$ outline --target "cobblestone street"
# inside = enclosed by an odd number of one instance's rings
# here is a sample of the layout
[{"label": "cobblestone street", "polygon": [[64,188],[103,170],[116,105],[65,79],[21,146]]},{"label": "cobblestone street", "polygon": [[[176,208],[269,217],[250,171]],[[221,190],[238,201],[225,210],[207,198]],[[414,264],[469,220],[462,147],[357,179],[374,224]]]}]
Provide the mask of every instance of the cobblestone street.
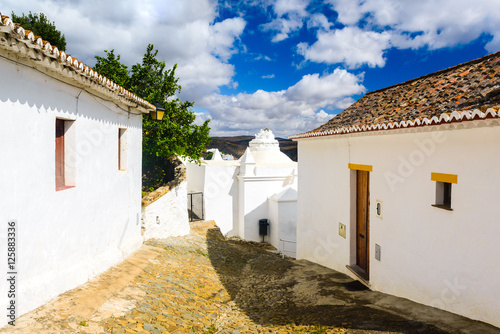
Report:
[{"label": "cobblestone street", "polygon": [[[148,242],[148,255],[142,263],[144,268],[133,265],[120,271],[124,273],[138,270],[129,281],[122,281],[123,288],[114,291],[108,282],[118,279],[119,274],[105,273],[92,282],[60,296],[57,300],[18,319],[15,327],[5,327],[0,333],[263,333],[499,333],[499,330],[487,325],[391,296],[367,290],[364,286],[342,274],[309,262],[286,259],[269,251],[265,244],[251,243],[223,237],[213,222],[196,222],[191,227],[191,235]],[[88,298],[78,297],[87,292]]]}]

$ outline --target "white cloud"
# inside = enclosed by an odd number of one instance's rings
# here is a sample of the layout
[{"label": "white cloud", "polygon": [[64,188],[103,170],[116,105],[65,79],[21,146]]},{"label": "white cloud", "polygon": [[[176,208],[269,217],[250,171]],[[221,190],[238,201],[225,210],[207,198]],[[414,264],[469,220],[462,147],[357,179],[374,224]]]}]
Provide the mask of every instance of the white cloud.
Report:
[{"label": "white cloud", "polygon": [[211,0],[148,0],[142,1],[124,0],[119,3],[96,0],[75,0],[71,1],[51,0],[29,0],[25,1],[5,0],[2,5],[3,14],[36,12],[44,12],[65,35],[68,43],[67,52],[89,65],[95,64],[94,55],[103,55],[105,50],[115,49],[115,53],[121,55],[121,60],[129,66],[141,61],[148,43],[152,43],[159,51],[159,59],[165,59],[169,68],[178,62],[177,74],[180,78],[179,82],[183,88],[180,98],[187,98],[198,101],[205,94],[215,91],[222,85],[236,85],[232,80],[235,73],[234,66],[227,62],[237,50],[237,42],[245,27],[246,22],[241,18],[231,18],[214,24],[217,15],[215,2]]},{"label": "white cloud", "polygon": [[345,28],[328,32],[317,32],[317,40],[314,44],[310,46],[304,43],[298,44],[298,53],[304,56],[306,60],[331,64],[338,63],[344,63],[350,68],[355,68],[366,64],[371,67],[382,67],[385,65],[384,52],[389,46],[390,35],[386,32],[380,33],[372,31],[364,31],[356,27],[345,27]]},{"label": "white cloud", "polygon": [[263,75],[262,78],[265,79],[271,79],[275,77],[275,74],[271,74],[269,75]]},{"label": "white cloud", "polygon": [[311,29],[320,28],[316,33],[317,39],[313,44],[298,43],[297,51],[308,61],[330,64],[341,63],[352,69],[365,65],[372,67],[385,67],[384,53],[392,47],[403,49],[427,48],[431,50],[466,44],[485,34],[492,35],[492,39],[485,47],[490,53],[500,50],[500,30],[496,23],[500,13],[500,0],[478,0],[472,2],[468,0],[341,0],[326,0],[338,14],[337,21],[344,27],[332,29],[326,18],[311,16],[307,27]]},{"label": "white cloud", "polygon": [[326,2],[331,4],[333,8],[338,14],[338,21],[343,24],[348,25],[356,24],[362,18],[363,12],[361,5],[363,0],[326,0]]},{"label": "white cloud", "polygon": [[274,12],[280,17],[294,13],[298,15],[303,17],[307,15],[306,8],[311,0],[275,0],[273,5],[274,7]]},{"label": "white cloud", "polygon": [[275,0],[270,2],[277,17],[271,21],[262,25],[262,29],[265,31],[274,31],[275,33],[272,39],[273,42],[278,42],[286,39],[291,36],[289,35],[301,29],[308,14],[306,8],[311,0]]},{"label": "white cloud", "polygon": [[494,38],[488,43],[485,45],[485,49],[489,52],[494,53],[492,52],[496,52],[500,50],[500,30],[494,34]]},{"label": "white cloud", "polygon": [[197,101],[206,95],[218,90],[222,86],[234,86],[232,79],[234,75],[234,65],[220,61],[215,57],[207,53],[202,53],[196,57],[193,57],[188,61],[178,63],[180,65],[176,72],[176,76],[182,79],[180,82],[182,90],[180,95],[181,99]]},{"label": "white cloud", "polygon": [[245,27],[246,23],[242,18],[233,18],[231,19],[227,19],[223,21],[210,26],[209,41],[208,39],[209,47],[213,53],[222,59],[226,61],[237,51],[234,47],[235,40],[241,35]]},{"label": "white cloud", "polygon": [[307,26],[309,29],[318,28],[324,31],[329,31],[332,25],[328,20],[326,16],[322,14],[317,13],[312,15],[311,15],[308,21],[307,22]]},{"label": "white cloud", "polygon": [[343,97],[363,93],[365,88],[359,84],[363,77],[354,75],[345,70],[337,68],[333,73],[325,75],[321,77],[317,74],[310,74],[306,75],[296,84],[287,90],[287,95],[291,101],[305,101],[312,105],[317,105],[321,107],[325,107],[329,105],[337,106],[336,103]]},{"label": "white cloud", "polygon": [[236,131],[240,133],[252,133],[257,131],[261,128],[269,127],[280,136],[286,136],[311,130],[325,123],[332,115],[327,114],[323,109],[329,109],[344,108],[354,102],[349,96],[365,92],[365,88],[360,83],[363,79],[362,75],[357,76],[342,69],[337,69],[332,73],[321,76],[319,74],[305,75],[299,82],[285,90],[270,92],[259,90],[252,94],[241,93],[233,96],[228,96],[217,94],[213,94],[206,97],[197,104],[210,112],[212,135],[222,135]]},{"label": "white cloud", "polygon": [[427,47],[431,49],[435,49],[454,46],[468,43],[485,33],[497,37],[500,33],[497,22],[500,12],[500,1],[494,0],[478,0],[474,1],[466,0],[379,0],[327,0],[339,14],[338,21],[346,25],[356,25],[363,21],[371,28],[385,29],[391,33],[391,45],[400,48],[416,48]]},{"label": "white cloud", "polygon": [[277,18],[271,22],[263,25],[264,30],[274,30],[279,31],[272,37],[272,42],[279,42],[284,40],[288,38],[290,33],[300,29],[302,27],[303,23],[301,18]]},{"label": "white cloud", "polygon": [[255,56],[254,60],[256,61],[263,60],[268,61],[272,61],[272,60],[269,56],[263,55],[259,55]]}]

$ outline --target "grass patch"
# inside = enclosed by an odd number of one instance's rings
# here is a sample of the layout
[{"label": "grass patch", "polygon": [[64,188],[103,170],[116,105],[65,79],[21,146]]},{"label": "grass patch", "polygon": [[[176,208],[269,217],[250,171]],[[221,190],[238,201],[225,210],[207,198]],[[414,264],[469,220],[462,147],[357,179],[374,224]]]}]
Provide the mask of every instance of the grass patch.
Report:
[{"label": "grass patch", "polygon": [[212,324],[209,328],[203,331],[204,334],[210,334],[217,333],[218,331],[218,330],[215,324]]},{"label": "grass patch", "polygon": [[197,249],[196,252],[201,255],[207,257],[208,257],[208,254],[204,252],[201,250]]},{"label": "grass patch", "polygon": [[85,320],[82,321],[78,324],[81,326],[88,327],[89,325],[87,321]]}]

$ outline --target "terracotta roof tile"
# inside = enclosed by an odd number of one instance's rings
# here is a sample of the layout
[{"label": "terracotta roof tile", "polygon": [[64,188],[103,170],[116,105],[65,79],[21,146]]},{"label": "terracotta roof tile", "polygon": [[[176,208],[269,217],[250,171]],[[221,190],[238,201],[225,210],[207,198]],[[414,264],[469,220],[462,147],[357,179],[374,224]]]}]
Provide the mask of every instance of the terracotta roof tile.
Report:
[{"label": "terracotta roof tile", "polygon": [[[449,115],[455,114],[460,120],[464,120],[460,115],[464,112],[471,112],[476,109],[483,113],[490,109],[497,116],[496,111],[500,106],[500,51],[475,60],[376,91],[370,92],[325,124],[314,130],[290,137],[297,138],[344,133],[343,130],[370,126],[374,129],[382,129],[381,125],[398,124],[416,119],[424,120],[441,119],[442,114]],[[480,118],[480,113],[475,115]]]},{"label": "terracotta roof tile", "polygon": [[[94,85],[96,84],[104,88],[104,92],[111,97],[117,100],[125,103],[132,107],[141,107],[144,113],[152,110],[156,110],[155,106],[133,94],[110,80],[102,76],[92,69],[63,51],[59,51],[57,47],[51,45],[48,41],[44,41],[40,36],[35,36],[32,31],[24,29],[20,24],[12,22],[10,18],[0,13],[0,47],[10,51],[15,52],[37,61],[39,64],[57,72],[61,75],[65,75],[80,82],[82,84],[95,90]],[[64,73],[63,69],[70,69],[70,75]],[[44,62],[39,62],[42,60],[47,60]],[[76,77],[73,73],[77,73]],[[103,90],[98,91],[103,92]]]}]

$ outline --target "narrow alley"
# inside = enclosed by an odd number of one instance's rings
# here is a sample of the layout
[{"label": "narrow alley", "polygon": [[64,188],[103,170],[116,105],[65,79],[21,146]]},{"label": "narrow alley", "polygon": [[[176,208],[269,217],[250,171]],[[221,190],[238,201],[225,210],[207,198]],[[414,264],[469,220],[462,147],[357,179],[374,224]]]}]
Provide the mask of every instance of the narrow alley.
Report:
[{"label": "narrow alley", "polygon": [[371,291],[345,275],[306,261],[288,259],[272,252],[266,244],[250,243],[232,238],[225,238],[213,222],[196,222],[191,224],[191,235],[151,241],[129,259],[90,282],[64,294],[54,301],[17,319],[15,327],[4,327],[0,333],[500,333],[497,328],[399,298]]}]

